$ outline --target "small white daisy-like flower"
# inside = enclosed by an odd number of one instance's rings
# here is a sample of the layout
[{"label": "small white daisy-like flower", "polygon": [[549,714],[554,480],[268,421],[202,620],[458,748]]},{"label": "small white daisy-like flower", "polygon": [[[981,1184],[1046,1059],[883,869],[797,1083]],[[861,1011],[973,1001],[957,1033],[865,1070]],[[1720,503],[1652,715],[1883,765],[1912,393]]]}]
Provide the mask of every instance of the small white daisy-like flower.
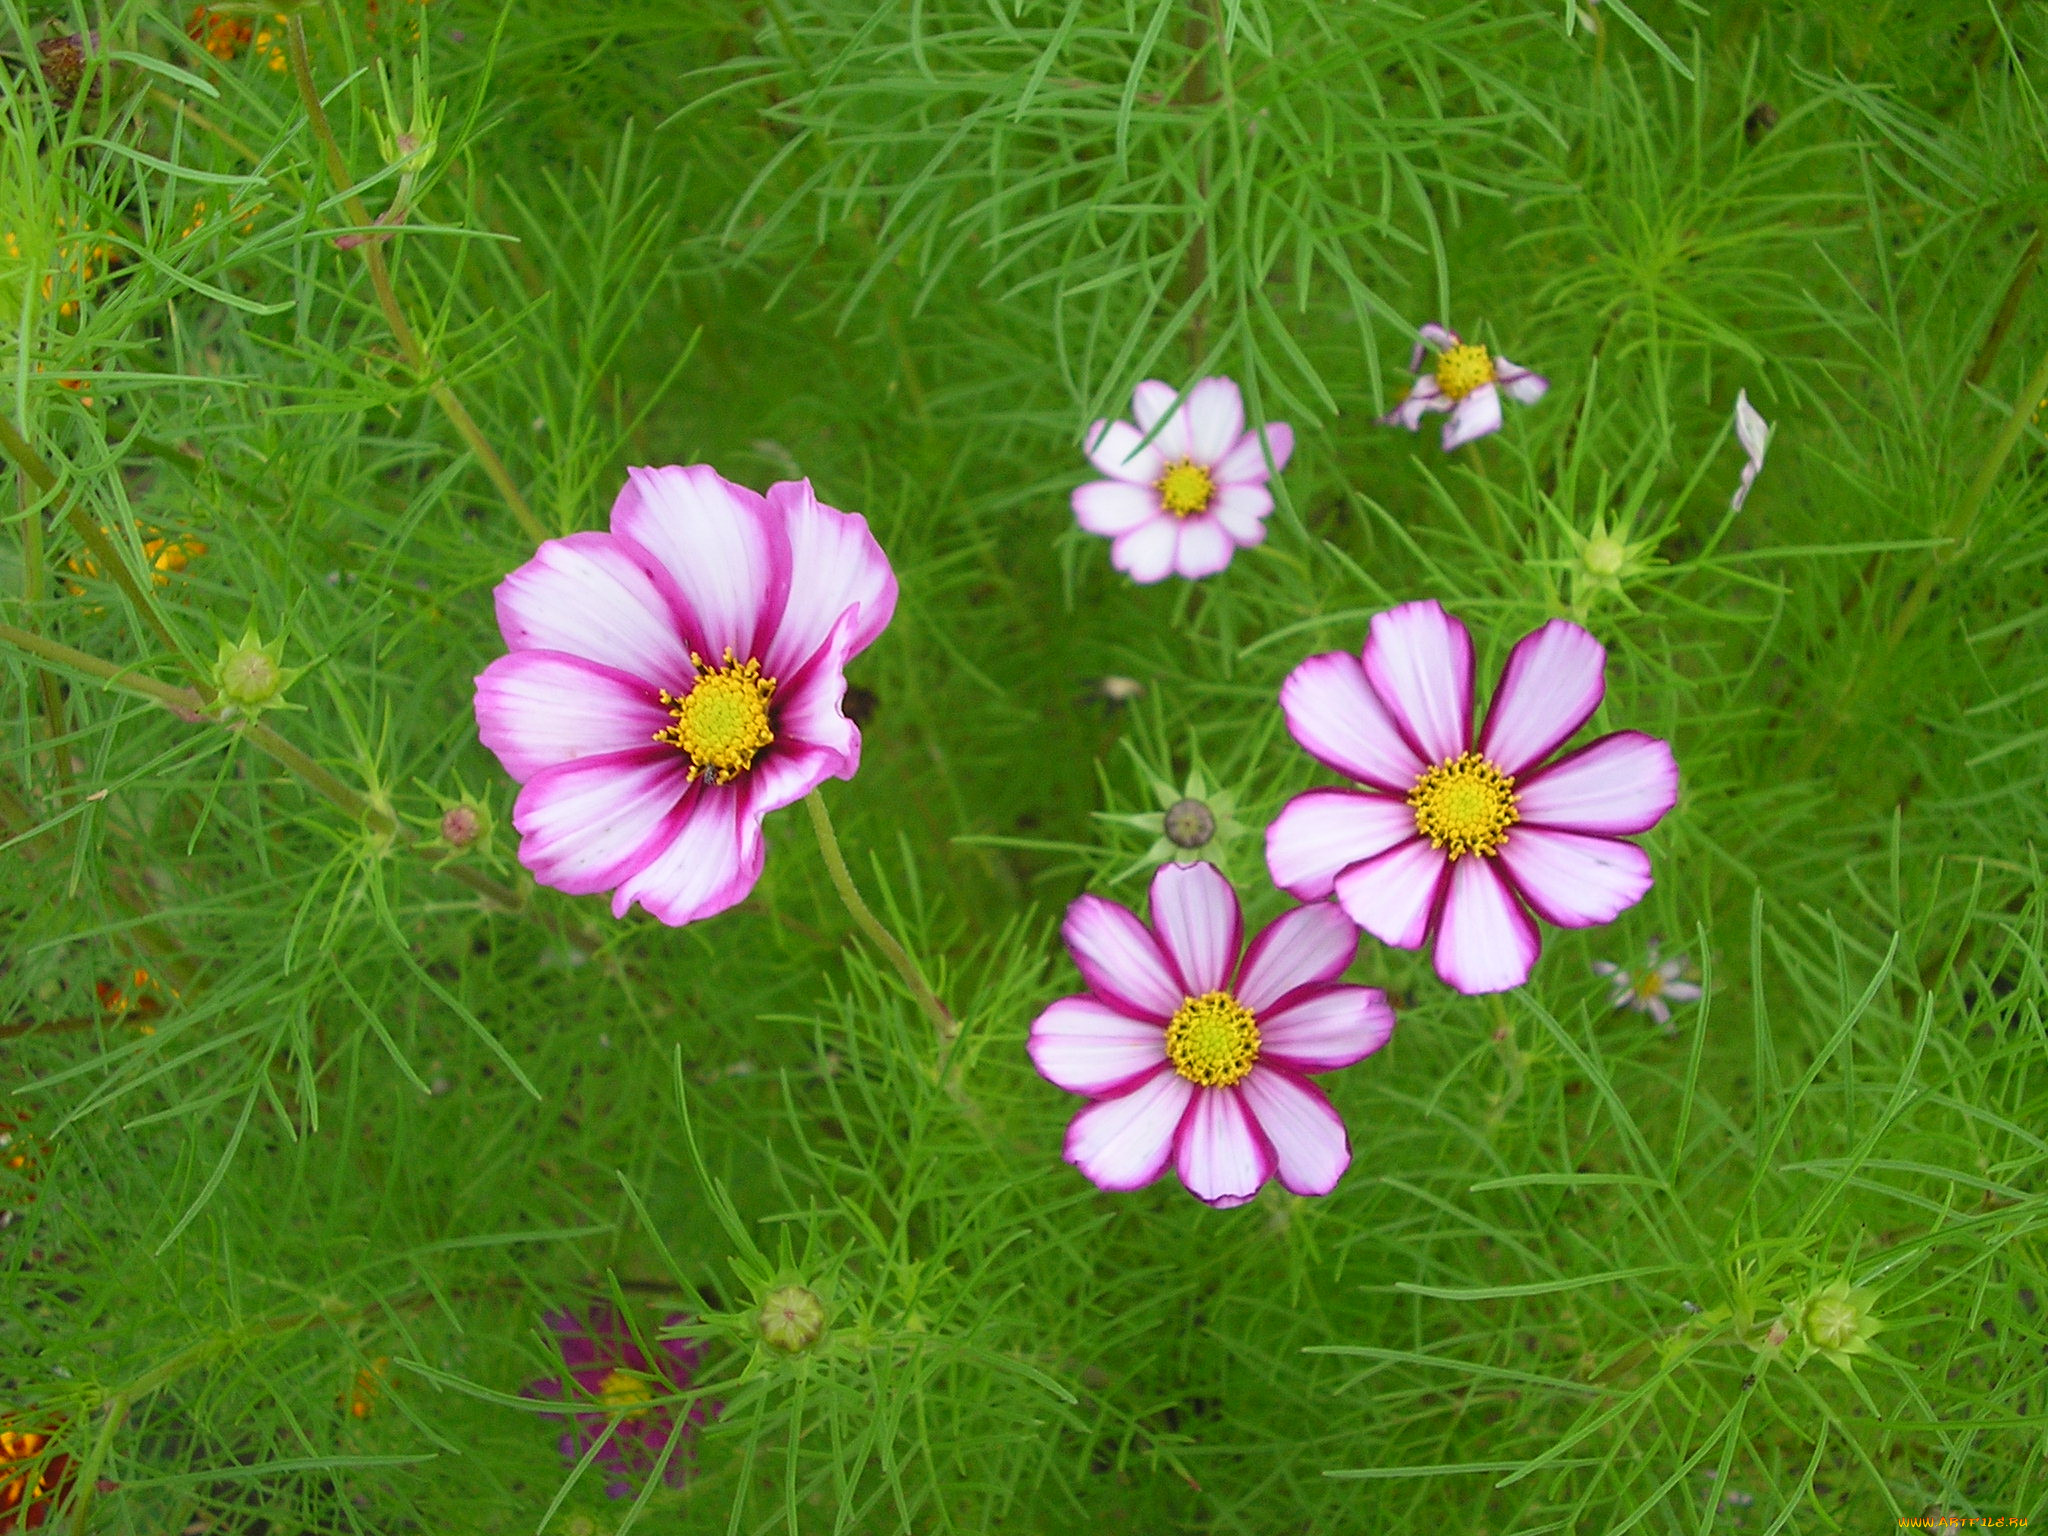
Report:
[{"label": "small white daisy-like flower", "polygon": [[1617,1009],[1630,1009],[1647,1014],[1660,1026],[1668,1026],[1671,1016],[1671,1005],[1697,1001],[1703,994],[1702,986],[1685,978],[1690,966],[1689,958],[1683,954],[1659,961],[1657,944],[1652,943],[1648,949],[1643,970],[1632,973],[1611,962],[1595,961],[1592,970],[1608,981],[1611,989],[1610,1004]]},{"label": "small white daisy-like flower", "polygon": [[1735,408],[1735,432],[1747,458],[1739,485],[1731,500],[1731,510],[1741,510],[1762,467],[1774,429],[1749,402],[1745,390],[1739,390]]},{"label": "small white daisy-like flower", "polygon": [[[1418,431],[1426,413],[1450,412],[1440,440],[1446,453],[1502,428],[1500,396],[1503,392],[1523,405],[1535,404],[1548,392],[1549,380],[1476,343],[1467,343],[1450,328],[1432,323],[1421,326],[1409,369],[1418,376],[1406,397],[1380,423]],[[1433,370],[1423,372],[1424,360],[1433,350],[1437,357]]]}]

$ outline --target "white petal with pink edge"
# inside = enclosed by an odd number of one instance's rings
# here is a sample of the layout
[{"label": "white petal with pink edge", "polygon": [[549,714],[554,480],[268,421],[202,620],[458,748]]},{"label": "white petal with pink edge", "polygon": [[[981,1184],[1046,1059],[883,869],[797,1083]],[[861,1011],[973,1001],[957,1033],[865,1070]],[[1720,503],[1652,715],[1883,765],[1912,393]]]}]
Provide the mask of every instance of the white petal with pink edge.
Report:
[{"label": "white petal with pink edge", "polygon": [[1224,376],[1200,379],[1189,391],[1181,409],[1187,420],[1188,455],[1195,463],[1214,468],[1237,444],[1244,428],[1244,411],[1241,393],[1234,381]]},{"label": "white petal with pink edge", "polygon": [[1135,1016],[1158,1020],[1163,1026],[1185,999],[1177,973],[1147,929],[1126,909],[1093,894],[1080,896],[1070,905],[1062,927],[1062,937],[1092,992]]},{"label": "white petal with pink edge", "polygon": [[615,670],[560,652],[523,650],[496,657],[476,679],[475,710],[481,741],[497,755],[512,779],[522,782],[541,770],[583,757],[644,748],[671,722],[653,686]]},{"label": "white petal with pink edge", "polygon": [[1266,832],[1266,855],[1269,872],[1276,886],[1304,901],[1317,901],[1330,895],[1337,877],[1348,867],[1376,856],[1416,835],[1413,811],[1404,802],[1389,796],[1338,789],[1311,790],[1290,800]]},{"label": "white petal with pink edge", "polygon": [[[1455,757],[1467,750],[1470,742],[1473,652],[1468,630],[1433,600],[1407,603],[1374,616],[1363,655],[1364,674],[1394,722],[1431,763]],[[1391,786],[1405,794],[1412,780]]]},{"label": "white petal with pink edge", "polygon": [[1236,1088],[1198,1088],[1175,1137],[1175,1164],[1181,1180],[1196,1197],[1221,1209],[1249,1202],[1275,1170],[1274,1152]]},{"label": "white petal with pink edge", "polygon": [[1418,430],[1425,415],[1434,412],[1452,410],[1453,402],[1441,390],[1432,374],[1425,374],[1412,385],[1408,393],[1393,410],[1378,419],[1379,424],[1403,427],[1412,431]]},{"label": "white petal with pink edge", "polygon": [[1075,1116],[1066,1133],[1062,1156],[1102,1190],[1127,1191],[1145,1186],[1160,1176],[1173,1156],[1175,1135],[1194,1091],[1193,1085],[1163,1065],[1153,1076],[1125,1092],[1093,1102]]},{"label": "white petal with pink edge", "polygon": [[1497,384],[1511,398],[1520,404],[1533,405],[1542,399],[1550,387],[1548,379],[1544,376],[1514,364],[1503,355],[1495,354],[1494,361]]},{"label": "white petal with pink edge", "polygon": [[1261,542],[1266,535],[1265,520],[1273,510],[1274,502],[1270,492],[1263,483],[1237,483],[1218,485],[1209,504],[1208,513],[1223,525],[1237,543],[1247,546]]},{"label": "white petal with pink edge", "polygon": [[1239,1086],[1239,1093],[1274,1151],[1277,1175],[1284,1188],[1299,1196],[1323,1196],[1332,1191],[1351,1163],[1351,1150],[1344,1122],[1319,1088],[1287,1072],[1260,1065]]},{"label": "white petal with pink edge", "polygon": [[1040,1074],[1063,1090],[1097,1097],[1112,1093],[1166,1063],[1165,1032],[1159,1022],[1134,1019],[1089,996],[1072,996],[1055,1001],[1032,1024],[1026,1049]]},{"label": "white petal with pink edge", "polygon": [[675,596],[692,641],[709,665],[718,665],[727,646],[738,661],[759,658],[784,608],[790,575],[786,548],[770,535],[766,502],[751,490],[728,483],[707,465],[628,468],[629,480],[613,504],[611,530],[650,560],[650,575]]},{"label": "white petal with pink edge", "polygon": [[778,482],[767,492],[768,517],[779,522],[786,538],[789,569],[787,601],[772,634],[763,640],[763,669],[768,675],[787,678],[822,649],[847,613],[856,614],[844,651],[846,658],[861,653],[881,634],[893,617],[899,591],[893,570],[863,517],[819,504],[808,481]]},{"label": "white petal with pink edge", "polygon": [[1335,894],[1346,913],[1370,934],[1395,948],[1418,949],[1427,937],[1449,861],[1444,853],[1419,836],[1369,860],[1350,866],[1335,880]]},{"label": "white petal with pink edge", "polygon": [[1246,952],[1233,992],[1241,1003],[1259,1015],[1297,988],[1335,981],[1354,961],[1359,943],[1358,927],[1340,909],[1330,902],[1319,902],[1281,914],[1259,934]]},{"label": "white petal with pink edge", "polygon": [[1179,526],[1174,566],[1175,572],[1185,579],[1202,579],[1219,573],[1229,566],[1237,546],[1223,526],[1212,515],[1184,519]]},{"label": "white petal with pink edge", "polygon": [[671,747],[656,745],[634,751],[584,759],[543,770],[528,781],[515,800],[513,822],[522,837],[518,858],[542,883],[575,895],[609,889],[648,852],[651,840],[663,837],[666,819],[687,791],[688,758]]},{"label": "white petal with pink edge", "polygon": [[771,706],[771,724],[776,739],[740,781],[750,810],[759,815],[786,807],[828,777],[851,778],[858,770],[862,743],[857,727],[841,712],[846,685],[844,668],[859,617],[850,609],[808,664],[778,688]]},{"label": "white petal with pink edge", "polygon": [[1521,908],[1489,857],[1468,854],[1453,863],[1433,954],[1434,967],[1443,982],[1468,995],[1496,992],[1523,985],[1540,951],[1540,940],[1534,923]]},{"label": "white petal with pink edge", "polygon": [[1441,442],[1444,451],[1449,452],[1499,430],[1503,422],[1499,393],[1495,384],[1480,384],[1455,405],[1443,429]]},{"label": "white petal with pink edge", "polygon": [[1160,479],[1164,472],[1166,460],[1157,443],[1143,444],[1142,434],[1130,423],[1119,421],[1098,421],[1092,425],[1085,440],[1086,455],[1099,472],[1116,480],[1150,485]]},{"label": "white petal with pink edge", "polygon": [[636,676],[658,688],[680,691],[696,676],[677,615],[629,547],[605,533],[585,532],[543,543],[531,559],[508,575],[495,590],[495,604],[501,631],[512,650],[551,650],[582,657]]},{"label": "white petal with pink edge", "polygon": [[1517,786],[1517,809],[1523,822],[1595,834],[1624,835],[1643,832],[1654,826],[1677,802],[1680,774],[1668,743],[1633,730],[1604,736],[1536,773]]},{"label": "white petal with pink edge", "polygon": [[1304,749],[1328,767],[1395,795],[1406,795],[1427,765],[1371,684],[1361,660],[1345,652],[1313,654],[1295,667],[1283,683],[1279,699],[1291,734]]},{"label": "white petal with pink edge", "polygon": [[1577,928],[1606,924],[1642,899],[1653,883],[1650,857],[1637,845],[1617,839],[1520,825],[1510,832],[1499,856],[1519,894],[1538,916],[1558,927]]},{"label": "white petal with pink edge", "polygon": [[1174,519],[1168,514],[1116,538],[1111,550],[1111,564],[1141,584],[1153,584],[1165,579],[1171,573],[1178,546],[1178,529]]},{"label": "white petal with pink edge", "polygon": [[1086,482],[1074,490],[1070,499],[1077,523],[1085,531],[1104,537],[1117,537],[1156,518],[1167,516],[1156,487],[1113,480]]},{"label": "white petal with pink edge", "polygon": [[697,794],[668,818],[669,841],[620,882],[613,894],[613,916],[623,918],[635,901],[664,924],[677,927],[721,913],[744,899],[758,881],[766,855],[758,818],[745,813],[743,795],[739,787],[700,785]]},{"label": "white petal with pink edge", "polygon": [[1555,618],[1519,641],[1509,656],[1478,739],[1477,749],[1510,777],[1521,775],[1547,757],[1589,720],[1604,696],[1605,647],[1583,627]]},{"label": "white petal with pink edge", "polygon": [[1291,426],[1285,423],[1273,422],[1243,436],[1213,468],[1212,475],[1218,485],[1262,484],[1285,469],[1294,446],[1294,436]]},{"label": "white petal with pink edge", "polygon": [[1151,881],[1149,899],[1152,926],[1188,997],[1224,989],[1239,958],[1242,940],[1242,920],[1238,898],[1229,881],[1209,862],[1161,864]]},{"label": "white petal with pink edge", "polygon": [[1260,1061],[1273,1060],[1305,1073],[1327,1072],[1350,1065],[1382,1048],[1395,1030],[1395,1014],[1384,994],[1377,989],[1339,984],[1310,988],[1258,1022],[1261,1037]]},{"label": "white petal with pink edge", "polygon": [[[1418,330],[1423,343],[1440,351],[1447,350],[1463,344],[1458,333],[1443,325],[1432,322],[1423,324]],[[1412,372],[1419,363],[1424,349],[1418,344],[1417,354],[1411,364]]]},{"label": "white petal with pink edge", "polygon": [[1167,434],[1154,432],[1155,427],[1173,411],[1179,398],[1179,392],[1171,385],[1155,379],[1138,383],[1133,392],[1133,419],[1140,435],[1152,435],[1163,456],[1169,458],[1184,456],[1186,443],[1184,423],[1176,419],[1170,443],[1162,440]]}]

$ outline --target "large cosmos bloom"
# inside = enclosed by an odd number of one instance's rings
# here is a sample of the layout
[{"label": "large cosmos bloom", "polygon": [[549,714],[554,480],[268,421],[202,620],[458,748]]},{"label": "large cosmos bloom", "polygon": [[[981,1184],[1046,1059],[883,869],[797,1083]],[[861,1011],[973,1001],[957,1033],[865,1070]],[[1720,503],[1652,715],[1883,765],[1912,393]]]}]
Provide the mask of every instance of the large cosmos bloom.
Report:
[{"label": "large cosmos bloom", "polygon": [[1172,574],[1195,580],[1225,570],[1237,549],[1262,543],[1274,502],[1266,481],[1285,467],[1294,444],[1290,425],[1275,422],[1248,434],[1239,387],[1227,377],[1200,379],[1182,400],[1168,383],[1143,381],[1133,393],[1133,423],[1097,421],[1088,430],[1085,449],[1093,465],[1109,479],[1083,484],[1073,492],[1072,507],[1081,528],[1112,539],[1111,563],[1140,583],[1155,583]]},{"label": "large cosmos bloom", "polygon": [[513,809],[521,862],[543,883],[576,895],[611,890],[615,917],[637,901],[663,922],[678,925],[722,912],[747,896],[763,868],[762,816],[796,801],[828,777],[849,778],[859,766],[860,734],[841,712],[845,664],[878,636],[893,616],[897,581],[863,518],[819,504],[808,481],[778,483],[760,496],[702,466],[633,469],[612,510],[610,533],[586,532],[547,542],[495,591],[499,625],[511,650],[478,676],[475,707],[481,738],[522,786]]},{"label": "large cosmos bloom", "polygon": [[1055,1001],[1032,1025],[1028,1048],[1038,1070],[1054,1084],[1094,1100],[1076,1115],[1065,1138],[1065,1158],[1102,1189],[1124,1191],[1151,1184],[1172,1161],[1185,1187],[1212,1206],[1243,1205],[1270,1177],[1300,1196],[1327,1194],[1350,1164],[1350,1146],[1341,1117],[1306,1076],[1348,1066],[1384,1046],[1394,1027],[1394,1013],[1381,991],[1337,982],[1356,954],[1358,932],[1342,912],[1327,904],[1298,908],[1276,919],[1244,950],[1240,907],[1232,886],[1211,864],[1162,865],[1150,886],[1151,930],[1124,908],[1088,894],[1070,906],[1062,933],[1089,991]]},{"label": "large cosmos bloom", "polygon": [[[685,1339],[659,1340],[653,1360],[635,1341],[624,1319],[609,1305],[597,1305],[584,1320],[567,1311],[550,1312],[545,1319],[556,1338],[570,1390],[567,1399],[578,1404],[573,1428],[562,1436],[559,1447],[564,1460],[574,1465],[610,1426],[614,1426],[595,1460],[607,1472],[606,1493],[613,1498],[626,1498],[654,1467],[677,1429],[673,1411],[655,1400],[689,1389],[701,1359],[697,1345]],[[671,1487],[682,1486],[693,1462],[687,1442],[707,1417],[706,1404],[700,1399],[689,1406],[680,1431],[684,1441],[669,1456],[662,1479]],[[548,1376],[529,1382],[522,1395],[557,1400],[566,1398],[562,1376]],[[664,1328],[673,1328],[686,1319],[680,1312],[664,1319]]]},{"label": "large cosmos bloom", "polygon": [[[1501,392],[1523,404],[1534,404],[1549,390],[1547,378],[1514,364],[1506,356],[1490,354],[1484,344],[1463,342],[1457,333],[1437,324],[1425,324],[1411,356],[1410,371],[1417,376],[1406,398],[1379,422],[1419,431],[1425,413],[1450,411],[1440,439],[1445,453],[1499,430],[1502,424]],[[1432,348],[1438,354],[1434,370],[1424,373],[1421,366]]]},{"label": "large cosmos bloom", "polygon": [[1467,629],[1433,600],[1404,605],[1374,616],[1363,652],[1313,655],[1291,672],[1280,693],[1289,731],[1314,758],[1360,783],[1361,789],[1319,789],[1297,796],[1267,830],[1267,860],[1275,883],[1304,901],[1335,897],[1357,924],[1390,946],[1415,950],[1435,936],[1434,965],[1443,981],[1467,994],[1501,991],[1524,983],[1541,949],[1533,914],[1558,927],[1603,925],[1640,900],[1653,883],[1648,855],[1622,837],[1651,829],[1675,803],[1680,779],[1668,744],[1634,730],[1609,734],[1545,766],[1545,761],[1591,718],[1604,693],[1605,647],[1578,625],[1554,619],[1516,644],[1476,739],[1471,727],[1473,652]]}]

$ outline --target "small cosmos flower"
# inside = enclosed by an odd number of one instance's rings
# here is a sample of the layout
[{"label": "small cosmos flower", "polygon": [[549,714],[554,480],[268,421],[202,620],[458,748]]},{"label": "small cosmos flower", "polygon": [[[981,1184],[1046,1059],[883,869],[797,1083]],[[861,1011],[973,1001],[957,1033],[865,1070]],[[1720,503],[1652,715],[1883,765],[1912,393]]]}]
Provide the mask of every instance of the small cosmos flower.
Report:
[{"label": "small cosmos flower", "polygon": [[1700,985],[1685,978],[1690,963],[1687,956],[1681,954],[1659,962],[1657,945],[1653,942],[1648,949],[1644,970],[1633,974],[1608,961],[1597,961],[1591,966],[1595,973],[1608,980],[1611,989],[1610,1004],[1614,1009],[1629,1009],[1646,1014],[1659,1026],[1669,1026],[1672,1005],[1697,1001],[1703,994]]},{"label": "small cosmos flower", "polygon": [[[697,1345],[682,1339],[660,1339],[654,1359],[641,1349],[616,1309],[600,1303],[584,1319],[566,1310],[548,1313],[545,1320],[556,1336],[563,1367],[561,1375],[538,1378],[522,1390],[525,1397],[565,1400],[576,1405],[570,1416],[575,1426],[560,1438],[563,1460],[575,1465],[610,1427],[610,1433],[596,1459],[608,1475],[604,1491],[614,1499],[632,1496],[639,1481],[652,1471],[672,1438],[682,1439],[668,1458],[663,1479],[669,1487],[681,1487],[690,1473],[692,1458],[687,1441],[722,1405],[697,1400],[687,1408],[679,1433],[674,1411],[656,1400],[689,1390],[701,1359]],[[664,1319],[663,1328],[674,1328],[687,1319],[677,1312]]]},{"label": "small cosmos flower", "polygon": [[1546,763],[1591,717],[1604,695],[1605,648],[1579,625],[1556,619],[1517,642],[1476,736],[1473,730],[1473,648],[1466,628],[1433,600],[1403,605],[1374,616],[1362,656],[1334,652],[1310,657],[1291,672],[1280,693],[1289,732],[1317,760],[1358,782],[1360,789],[1314,789],[1291,800],[1267,832],[1267,862],[1276,885],[1303,900],[1336,899],[1359,926],[1391,946],[1414,950],[1435,939],[1434,964],[1440,979],[1467,995],[1523,985],[1541,949],[1534,914],[1559,928],[1603,925],[1640,900],[1653,883],[1648,855],[1624,837],[1651,829],[1677,801],[1679,774],[1668,744],[1634,730],[1610,734]]},{"label": "small cosmos flower", "polygon": [[1196,580],[1225,570],[1237,549],[1260,544],[1274,502],[1266,482],[1285,467],[1294,444],[1291,426],[1277,422],[1247,433],[1240,388],[1227,376],[1198,380],[1182,398],[1169,384],[1149,380],[1137,385],[1133,399],[1134,422],[1096,420],[1087,433],[1087,457],[1107,479],[1083,484],[1072,493],[1075,520],[1086,531],[1112,539],[1111,563],[1141,584],[1157,583],[1172,574]]},{"label": "small cosmos flower", "polygon": [[807,481],[777,483],[763,497],[701,466],[633,469],[613,508],[609,533],[583,532],[547,542],[496,590],[497,615],[511,653],[494,660],[476,680],[475,710],[481,738],[521,786],[512,811],[521,862],[542,883],[575,895],[610,891],[615,917],[638,902],[664,923],[678,926],[725,911],[749,894],[763,867],[762,817],[803,797],[828,777],[851,778],[859,766],[861,733],[842,713],[846,663],[876,639],[894,615],[897,581],[863,518],[820,504]]},{"label": "small cosmos flower", "polygon": [[[1547,378],[1514,364],[1503,355],[1491,354],[1483,344],[1464,342],[1455,331],[1433,323],[1420,327],[1420,340],[1412,351],[1410,369],[1417,376],[1406,398],[1379,422],[1418,431],[1427,412],[1451,412],[1442,432],[1442,448],[1446,453],[1500,429],[1502,422],[1500,395],[1503,391],[1522,405],[1535,404],[1549,390]],[[1423,361],[1432,349],[1437,355],[1433,371],[1422,372]]]},{"label": "small cosmos flower", "polygon": [[1188,1190],[1217,1208],[1245,1204],[1272,1177],[1296,1195],[1327,1195],[1350,1164],[1350,1144],[1341,1118],[1308,1076],[1348,1066],[1379,1050],[1391,1035],[1396,1017],[1382,992],[1337,981],[1356,955],[1358,932],[1343,912],[1326,903],[1298,908],[1273,921],[1246,949],[1239,901],[1229,881],[1209,863],[1161,865],[1151,882],[1149,930],[1129,910],[1094,895],[1082,895],[1069,908],[1062,934],[1089,991],[1053,1002],[1033,1023],[1027,1048],[1041,1076],[1092,1101],[1075,1116],[1065,1137],[1064,1158],[1103,1190],[1130,1191],[1152,1183],[1172,1162]]},{"label": "small cosmos flower", "polygon": [[1739,390],[1735,408],[1735,432],[1747,458],[1739,484],[1731,500],[1731,510],[1740,511],[1762,467],[1774,429],[1747,400],[1746,390]]}]

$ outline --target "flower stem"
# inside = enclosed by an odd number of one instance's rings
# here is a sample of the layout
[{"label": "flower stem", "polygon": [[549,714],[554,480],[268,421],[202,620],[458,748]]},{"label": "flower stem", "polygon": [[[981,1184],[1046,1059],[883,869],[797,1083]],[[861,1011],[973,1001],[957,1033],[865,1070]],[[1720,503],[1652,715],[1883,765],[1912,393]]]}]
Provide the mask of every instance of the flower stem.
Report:
[{"label": "flower stem", "polygon": [[1507,1086],[1490,1109],[1486,1120],[1489,1127],[1497,1127],[1525,1091],[1527,1058],[1516,1043],[1514,1027],[1499,993],[1487,995],[1487,1005],[1496,1025],[1490,1037],[1507,1076]]},{"label": "flower stem", "polygon": [[1979,384],[1987,377],[2024,297],[2038,269],[2044,250],[2048,245],[2048,225],[2036,230],[2025,250],[1979,353],[1965,376],[1965,383],[1972,385]]},{"label": "flower stem", "polygon": [[[497,453],[453,390],[434,374],[433,361],[409,323],[397,297],[379,240],[366,237],[359,246],[381,311],[411,370],[428,383],[429,391],[504,500],[523,530],[539,543],[550,535],[518,488]],[[354,184],[322,104],[312,73],[302,17],[295,11],[287,19],[287,43],[293,76],[314,135],[323,148],[329,174],[352,226],[368,235],[376,235],[375,222],[361,198],[346,190]]]},{"label": "flower stem", "polygon": [[858,892],[841,851],[820,793],[814,789],[804,800],[834,887],[858,926],[895,969],[935,1029],[942,1046],[951,1046],[960,1028],[923,977],[906,950],[872,913]]}]

